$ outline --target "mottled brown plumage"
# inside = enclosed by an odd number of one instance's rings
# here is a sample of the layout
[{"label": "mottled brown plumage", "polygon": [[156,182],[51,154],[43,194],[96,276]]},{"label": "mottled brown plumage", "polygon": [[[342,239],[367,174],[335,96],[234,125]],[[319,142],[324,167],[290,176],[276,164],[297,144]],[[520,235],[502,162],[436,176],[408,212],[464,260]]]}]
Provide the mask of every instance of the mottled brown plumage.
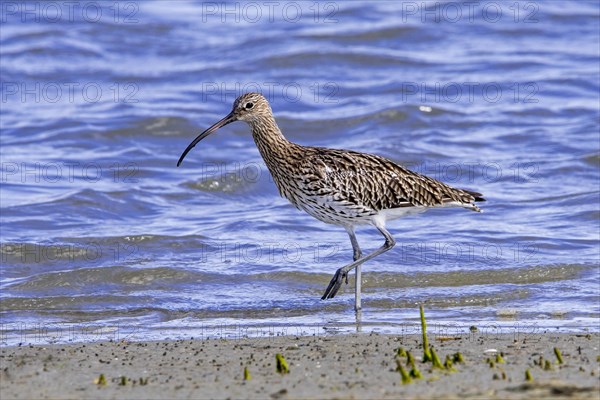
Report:
[{"label": "mottled brown plumage", "polygon": [[[360,264],[390,249],[396,243],[385,227],[385,221],[411,213],[420,212],[433,207],[458,206],[477,211],[481,211],[473,202],[484,201],[480,193],[453,188],[439,181],[407,169],[383,157],[354,151],[304,146],[288,141],[281,132],[275,121],[268,101],[259,93],[248,93],[236,98],[232,112],[197,137],[182,154],[177,165],[179,166],[186,155],[198,142],[221,127],[237,120],[246,121],[251,127],[254,140],[264,161],[268,168],[281,195],[297,207],[323,222],[344,226],[350,237],[354,252],[354,262],[338,270],[322,298],[333,298],[351,269],[356,268],[356,286],[355,309],[360,310]],[[361,224],[372,224],[387,238],[382,247],[363,257],[354,232],[354,227]]]}]

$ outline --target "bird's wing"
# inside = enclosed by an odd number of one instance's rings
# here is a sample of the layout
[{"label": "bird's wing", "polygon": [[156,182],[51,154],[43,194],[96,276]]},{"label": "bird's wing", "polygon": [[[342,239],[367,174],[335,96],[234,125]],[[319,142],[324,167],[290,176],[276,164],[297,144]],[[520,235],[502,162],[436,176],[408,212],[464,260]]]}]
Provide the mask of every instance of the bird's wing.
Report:
[{"label": "bird's wing", "polygon": [[335,200],[347,202],[376,210],[404,207],[426,206],[431,207],[453,202],[468,204],[472,203],[476,198],[470,193],[460,189],[456,189],[436,180],[409,170],[383,157],[374,155],[350,151],[321,148],[313,148],[301,162],[303,186],[310,193],[322,196],[333,196]]}]

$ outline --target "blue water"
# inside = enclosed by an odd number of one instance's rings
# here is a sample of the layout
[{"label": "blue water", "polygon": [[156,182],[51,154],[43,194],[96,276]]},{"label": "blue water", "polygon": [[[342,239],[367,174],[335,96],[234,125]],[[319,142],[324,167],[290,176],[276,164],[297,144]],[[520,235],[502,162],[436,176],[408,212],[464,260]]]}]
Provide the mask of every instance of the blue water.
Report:
[{"label": "blue water", "polygon": [[[600,6],[594,1],[444,3],[440,2],[212,3],[158,1],[154,2],[3,2],[0,27],[1,111],[1,342],[5,344],[125,337],[136,339],[218,335],[305,334],[356,330],[352,282],[332,301],[319,300],[334,271],[352,260],[351,245],[344,230],[312,219],[280,198],[244,123],[231,124],[197,146],[178,169],[175,165],[183,149],[201,131],[228,113],[234,99],[245,91],[261,91],[269,98],[279,125],[288,138],[302,144],[351,149],[378,154],[450,184],[484,193],[483,214],[460,209],[434,210],[388,224],[399,245],[363,267],[363,311],[360,329],[399,333],[418,322],[417,305],[424,302],[430,324],[464,331],[473,325],[528,332],[549,329],[600,331],[600,111]],[[383,238],[368,226],[357,233],[364,251],[380,246]]]}]

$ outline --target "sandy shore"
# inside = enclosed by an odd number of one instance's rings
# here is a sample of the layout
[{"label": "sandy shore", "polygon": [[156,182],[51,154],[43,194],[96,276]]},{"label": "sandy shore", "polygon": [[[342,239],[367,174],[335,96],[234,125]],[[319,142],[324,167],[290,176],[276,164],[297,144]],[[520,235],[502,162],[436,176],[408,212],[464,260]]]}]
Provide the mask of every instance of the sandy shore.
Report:
[{"label": "sandy shore", "polygon": [[[98,398],[139,399],[173,398],[208,399],[266,398],[281,399],[334,399],[466,398],[528,399],[533,398],[600,398],[600,334],[531,334],[521,338],[505,334],[488,336],[474,331],[470,335],[447,337],[440,336],[428,338],[443,363],[446,356],[461,352],[465,363],[454,363],[455,372],[433,368],[431,363],[422,363],[421,335],[406,335],[402,336],[369,334],[336,335],[305,337],[278,337],[232,340],[195,340],[148,342],[111,342],[58,345],[7,347],[0,349],[1,368],[0,391],[2,399],[94,399]],[[423,377],[404,385],[397,369],[396,354],[399,347],[411,352]],[[276,353],[282,353],[289,367],[289,374],[276,373]],[[563,363],[559,365],[554,347],[561,350]],[[250,381],[243,378],[245,366],[251,377]],[[533,381],[525,381],[526,370],[530,371]],[[106,382],[98,382],[102,373]],[[400,357],[405,366],[406,357]]]}]

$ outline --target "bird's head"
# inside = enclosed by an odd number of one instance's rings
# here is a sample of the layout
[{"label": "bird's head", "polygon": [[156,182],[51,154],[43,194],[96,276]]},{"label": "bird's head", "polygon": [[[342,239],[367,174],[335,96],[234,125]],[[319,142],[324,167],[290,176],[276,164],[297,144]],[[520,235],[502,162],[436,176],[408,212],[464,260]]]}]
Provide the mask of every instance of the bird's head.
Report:
[{"label": "bird's head", "polygon": [[179,166],[189,151],[199,142],[220,128],[231,123],[239,120],[251,124],[263,117],[267,117],[272,115],[272,111],[267,100],[262,94],[251,92],[239,96],[234,102],[232,111],[226,116],[203,132],[191,142],[182,154],[177,164]]},{"label": "bird's head", "polygon": [[235,100],[231,114],[237,120],[243,121],[250,123],[264,116],[267,116],[273,114],[271,108],[266,98],[261,93],[247,93],[240,96]]}]

